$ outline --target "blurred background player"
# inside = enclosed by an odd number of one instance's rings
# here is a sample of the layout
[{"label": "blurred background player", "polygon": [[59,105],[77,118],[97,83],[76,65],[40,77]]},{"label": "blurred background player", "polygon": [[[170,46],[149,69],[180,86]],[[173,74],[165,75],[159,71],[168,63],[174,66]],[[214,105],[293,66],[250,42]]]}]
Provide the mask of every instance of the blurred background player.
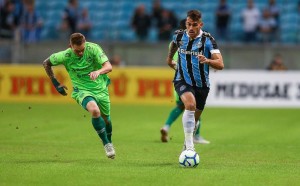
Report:
[{"label": "blurred background player", "polygon": [[115,151],[111,140],[112,132],[112,126],[110,118],[110,101],[108,87],[110,81],[106,73],[112,72],[112,66],[104,52],[100,46],[90,42],[86,42],[84,35],[80,33],[75,33],[70,36],[70,48],[60,52],[53,54],[43,62],[43,65],[47,74],[58,92],[65,96],[67,95],[66,91],[67,87],[59,83],[55,77],[51,66],[64,65],[70,76],[73,87],[72,98],[85,109],[92,114],[92,123],[103,143],[106,154],[107,157],[113,159],[115,156]]},{"label": "blurred background player", "polygon": [[[209,67],[219,70],[224,69],[223,59],[219,49],[215,40],[209,33],[202,31],[203,24],[201,12],[197,10],[191,10],[187,12],[186,25],[186,30],[180,30],[175,33],[169,51],[167,59],[167,64],[176,71],[175,76],[173,81],[175,89],[184,104],[185,108],[182,118],[185,138],[183,150],[194,150],[193,135],[195,127],[195,121],[198,121],[205,106],[210,87],[209,78]],[[178,50],[178,60],[177,65],[173,60],[174,55]]]},{"label": "blurred background player", "polygon": [[[161,135],[161,141],[164,142],[168,142],[169,139],[168,134],[171,126],[177,118],[181,115],[184,110],[184,105],[180,98],[174,89],[174,96],[176,103],[176,107],[172,109],[166,121],[164,126],[162,127],[160,131]],[[200,117],[198,121],[197,121],[195,133],[193,139],[194,143],[207,144],[211,143],[207,140],[206,140],[201,136],[200,135],[201,119]],[[180,21],[180,29],[185,30],[186,28],[185,24],[186,20],[187,19],[184,19]],[[178,53],[175,53],[174,57],[173,58],[174,63],[177,63],[178,57]]]}]

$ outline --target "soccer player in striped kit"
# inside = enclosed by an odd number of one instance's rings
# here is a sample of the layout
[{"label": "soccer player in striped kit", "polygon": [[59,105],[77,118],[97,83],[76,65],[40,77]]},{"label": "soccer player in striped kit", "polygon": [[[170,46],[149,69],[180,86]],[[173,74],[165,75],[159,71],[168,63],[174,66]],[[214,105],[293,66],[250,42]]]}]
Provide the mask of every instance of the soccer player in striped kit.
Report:
[{"label": "soccer player in striped kit", "polygon": [[[217,70],[222,70],[224,67],[222,56],[215,40],[210,34],[202,30],[203,24],[201,17],[201,13],[197,10],[191,10],[187,12],[186,25],[187,30],[179,30],[175,32],[169,51],[167,59],[167,62],[170,67],[176,70],[175,76],[173,81],[175,89],[184,104],[185,108],[182,119],[185,137],[184,150],[187,149],[194,150],[193,135],[195,125],[195,121],[198,121],[204,108],[210,87],[209,78],[209,67],[213,68]],[[176,52],[178,52],[178,60],[177,65],[172,59]]]},{"label": "soccer player in striped kit", "polygon": [[[169,140],[168,134],[170,129],[172,125],[175,121],[183,112],[185,108],[183,103],[179,97],[177,93],[174,88],[174,96],[176,104],[176,105],[170,112],[166,121],[164,125],[160,130],[161,136],[161,141],[164,142],[168,142]],[[195,125],[196,125],[194,133],[193,141],[196,145],[196,143],[203,144],[209,144],[210,142],[202,137],[201,135],[200,137],[200,129],[202,125],[201,117],[200,116],[199,121],[197,121]],[[179,29],[185,30],[186,28],[186,19],[182,19],[180,22],[179,27]],[[173,57],[173,61],[177,63],[178,59],[178,53],[175,53]],[[172,42],[171,40],[169,48]]]}]

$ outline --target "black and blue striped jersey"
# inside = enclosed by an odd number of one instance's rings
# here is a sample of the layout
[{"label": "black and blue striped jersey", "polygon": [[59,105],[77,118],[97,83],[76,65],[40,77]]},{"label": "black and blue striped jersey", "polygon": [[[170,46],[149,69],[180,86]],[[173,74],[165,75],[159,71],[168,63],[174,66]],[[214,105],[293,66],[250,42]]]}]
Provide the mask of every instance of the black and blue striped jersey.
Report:
[{"label": "black and blue striped jersey", "polygon": [[221,53],[214,38],[207,32],[200,30],[200,34],[194,39],[191,39],[186,31],[187,30],[177,30],[173,37],[173,42],[177,45],[178,49],[178,60],[177,69],[175,74],[174,81],[184,80],[188,84],[192,86],[201,87],[210,87],[209,78],[209,65],[200,63],[197,57],[199,54],[203,55],[207,58],[211,59],[211,54],[216,53]]}]

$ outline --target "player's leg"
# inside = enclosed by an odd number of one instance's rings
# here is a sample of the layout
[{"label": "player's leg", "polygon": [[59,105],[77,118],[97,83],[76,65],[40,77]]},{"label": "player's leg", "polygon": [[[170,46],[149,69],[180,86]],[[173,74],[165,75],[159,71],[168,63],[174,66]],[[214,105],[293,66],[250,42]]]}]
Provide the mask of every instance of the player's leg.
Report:
[{"label": "player's leg", "polygon": [[101,112],[101,116],[104,120],[106,128],[107,140],[108,138],[109,142],[105,147],[106,153],[108,157],[113,159],[115,156],[116,155],[114,147],[112,143],[112,124],[110,116],[110,101],[109,97],[108,90],[96,95],[97,96],[97,102]]},{"label": "player's leg", "polygon": [[106,154],[107,157],[112,158],[113,158],[110,153],[109,155],[106,147],[111,145],[107,137],[107,135],[105,125],[106,125],[104,120],[101,116],[101,112],[99,107],[97,103],[97,99],[96,96],[92,93],[88,91],[73,91],[72,96],[72,98],[76,100],[79,105],[80,105],[90,113],[91,113],[92,119],[92,123],[95,130],[97,131],[98,135],[102,141]]},{"label": "player's leg", "polygon": [[197,121],[196,128],[195,126],[194,143],[196,143],[209,144],[210,142],[206,140],[201,136],[200,137],[201,119],[201,115],[204,109],[206,103],[207,95],[208,97],[209,88],[200,89],[202,88],[198,89],[197,89],[195,93],[196,97],[196,104],[197,106],[195,114],[195,121]]},{"label": "player's leg", "polygon": [[88,96],[83,99],[82,104],[83,108],[85,108],[92,116],[92,123],[94,128],[98,134],[101,139],[103,143],[103,145],[105,145],[109,143],[109,139],[108,141],[105,125],[105,122],[103,118],[101,117],[101,113],[96,101],[95,98],[91,97],[92,96]]},{"label": "player's leg", "polygon": [[[176,102],[176,107],[172,109],[166,121],[164,126],[162,127],[160,131],[161,133],[161,141],[163,142],[167,142],[168,140],[168,133],[171,126],[178,117],[180,116],[184,109],[184,104],[180,101],[182,100],[177,99]],[[176,92],[177,98],[178,96]]]},{"label": "player's leg", "polygon": [[195,105],[196,105],[194,96],[192,92],[186,92],[180,96],[185,106],[185,110],[184,110],[182,119],[185,136],[185,141],[186,149],[194,149],[193,138],[193,134],[195,127]]},{"label": "player's leg", "polygon": [[112,142],[112,123],[109,115],[106,115],[102,114],[102,116],[106,124],[106,129],[107,137],[111,144]]},{"label": "player's leg", "polygon": [[182,120],[184,130],[185,138],[185,145],[186,149],[190,149],[194,150],[193,135],[194,130],[195,126],[195,118],[196,102],[193,87],[189,86],[189,85],[182,81],[177,81],[179,82],[175,82],[175,88],[183,103],[184,103],[185,109],[183,113]]},{"label": "player's leg", "polygon": [[198,121],[196,123],[194,136],[199,136],[200,135],[201,121],[201,116]]},{"label": "player's leg", "polygon": [[182,102],[181,101],[177,101],[179,102],[176,102],[176,107],[173,108],[169,114],[169,115],[166,121],[164,126],[162,127],[166,130],[169,131],[170,128],[177,118],[180,116],[184,109],[184,106]]},{"label": "player's leg", "polygon": [[201,125],[202,121],[201,118],[201,116],[196,124],[196,127],[194,135],[194,139],[193,140],[194,144],[208,144],[211,142],[207,140],[202,136],[200,135]]}]

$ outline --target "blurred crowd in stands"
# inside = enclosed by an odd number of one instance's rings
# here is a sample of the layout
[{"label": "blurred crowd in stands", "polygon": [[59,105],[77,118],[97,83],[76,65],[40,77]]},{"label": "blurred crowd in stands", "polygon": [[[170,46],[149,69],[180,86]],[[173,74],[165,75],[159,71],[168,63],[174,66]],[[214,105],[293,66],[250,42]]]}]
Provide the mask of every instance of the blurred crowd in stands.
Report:
[{"label": "blurred crowd in stands", "polygon": [[[264,7],[259,9],[255,3],[259,1],[247,0],[244,7],[241,7],[241,12],[233,12],[231,5],[227,0],[219,0],[217,7],[214,10],[214,30],[206,30],[209,32],[213,32],[218,42],[232,42],[230,25],[235,23],[232,19],[233,14],[239,14],[243,32],[239,42],[256,43],[261,42],[261,43],[284,42],[281,36],[281,25],[285,23],[280,22],[281,9],[275,0],[268,0]],[[26,44],[37,42],[42,39],[41,34],[44,25],[47,21],[39,14],[39,10],[35,8],[35,0],[0,0],[0,37],[14,39],[21,41]],[[161,2],[165,0],[152,0],[150,9],[147,8],[143,2],[137,4],[128,21],[129,27],[134,34],[135,39],[139,41],[148,41],[151,29],[155,28],[156,37],[157,41],[170,41],[172,34],[179,26],[179,21],[185,17],[179,16],[171,9],[165,8]],[[90,18],[89,14],[90,10],[86,7],[80,6],[85,0],[68,0],[65,4],[60,16],[62,20],[57,20],[58,25],[54,31],[58,33],[59,37],[67,38],[70,33],[79,32],[83,33],[88,38],[90,38],[94,23],[98,21]],[[300,0],[295,8],[295,13],[297,10],[300,18]],[[295,19],[295,24],[300,24],[299,17],[298,22]],[[100,1],[93,1],[93,3],[103,3]],[[204,21],[204,31],[206,23]],[[42,1],[38,3],[47,3]],[[205,12],[202,16],[205,18]],[[201,4],[200,1],[195,2]]]},{"label": "blurred crowd in stands", "polygon": [[134,15],[133,14],[131,25],[135,32],[137,36],[140,40],[145,40],[147,37],[151,26],[153,26],[157,29],[158,39],[158,40],[163,41],[169,41],[171,38],[173,31],[177,28],[179,23],[178,19],[174,13],[170,10],[168,10],[162,7],[160,1],[158,0],[154,0],[152,8],[152,12],[148,14],[145,10],[145,6],[142,4],[138,6],[135,10]]},{"label": "blurred crowd in stands", "polygon": [[35,9],[34,0],[0,0],[0,38],[21,38],[24,43],[30,43],[38,41],[40,39],[40,35],[43,24],[43,20]]}]

